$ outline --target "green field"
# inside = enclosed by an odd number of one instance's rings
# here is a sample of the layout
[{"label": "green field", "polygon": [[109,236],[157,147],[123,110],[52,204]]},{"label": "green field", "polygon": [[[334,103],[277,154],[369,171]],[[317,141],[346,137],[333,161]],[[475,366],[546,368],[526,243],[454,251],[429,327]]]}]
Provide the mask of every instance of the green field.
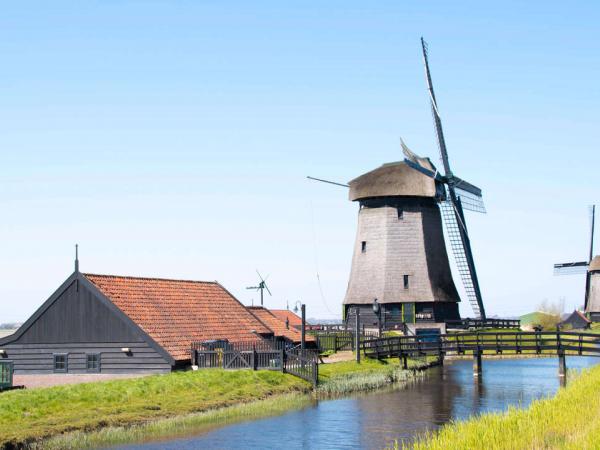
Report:
[{"label": "green field", "polygon": [[293,376],[273,371],[225,371],[211,368],[211,370],[182,372],[132,379],[6,392],[0,395],[0,447],[22,444],[66,432],[80,430],[89,431],[104,427],[131,425],[158,419],[201,412],[266,398],[274,395],[298,392],[308,392],[311,388],[309,384]]},{"label": "green field", "polygon": [[566,389],[561,389],[555,397],[534,402],[526,409],[511,408],[504,414],[488,414],[463,422],[453,423],[444,427],[438,432],[425,436],[413,446],[396,445],[396,448],[413,448],[417,450],[473,449],[484,448],[494,450],[533,449],[600,449],[600,366],[587,370],[572,380]]}]

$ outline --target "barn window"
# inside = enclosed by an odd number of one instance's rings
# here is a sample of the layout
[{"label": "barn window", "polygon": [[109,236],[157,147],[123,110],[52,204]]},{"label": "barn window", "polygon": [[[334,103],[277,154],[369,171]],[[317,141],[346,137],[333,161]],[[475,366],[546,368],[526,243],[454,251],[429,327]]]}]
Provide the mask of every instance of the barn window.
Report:
[{"label": "barn window", "polygon": [[54,372],[59,373],[66,373],[68,370],[68,355],[66,354],[54,354],[53,357]]},{"label": "barn window", "polygon": [[366,241],[362,241],[361,244],[361,251],[362,253],[366,253],[367,243]]},{"label": "barn window", "polygon": [[403,210],[399,208],[397,208],[397,216],[398,220],[403,220]]},{"label": "barn window", "polygon": [[86,368],[87,372],[100,372],[100,354],[87,354],[86,357]]},{"label": "barn window", "polygon": [[409,275],[403,275],[403,283],[404,289],[409,289]]}]

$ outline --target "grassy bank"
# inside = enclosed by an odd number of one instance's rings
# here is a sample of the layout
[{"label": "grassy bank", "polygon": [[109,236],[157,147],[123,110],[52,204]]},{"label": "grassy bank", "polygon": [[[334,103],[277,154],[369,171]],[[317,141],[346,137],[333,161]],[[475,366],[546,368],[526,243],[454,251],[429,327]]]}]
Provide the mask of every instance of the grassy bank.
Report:
[{"label": "grassy bank", "polygon": [[423,369],[430,365],[436,358],[431,358],[424,360],[408,360],[409,370],[403,370],[397,359],[384,360],[364,359],[359,364],[354,361],[348,361],[322,365],[319,368],[319,385],[316,393],[322,397],[342,395],[353,392],[377,389],[391,384],[410,381],[418,376],[418,370]]},{"label": "grassy bank", "polygon": [[565,389],[561,389],[555,397],[534,402],[526,409],[511,408],[504,414],[488,414],[463,422],[453,423],[432,434],[427,435],[411,446],[396,445],[396,448],[413,448],[417,450],[468,449],[483,448],[498,450],[507,449],[600,449],[600,366],[587,370],[571,381]]},{"label": "grassy bank", "polygon": [[0,447],[20,445],[63,433],[80,430],[90,431],[105,427],[136,425],[159,419],[192,414],[266,398],[274,395],[310,391],[309,384],[293,376],[271,371],[226,371],[215,369],[195,372],[183,372],[133,379],[7,392],[0,395]]},{"label": "grassy bank", "polygon": [[247,420],[254,420],[283,413],[310,405],[313,401],[312,397],[305,394],[294,393],[274,396],[269,398],[208,411],[152,421],[147,423],[123,427],[108,427],[90,432],[78,431],[60,435],[30,446],[32,450],[92,449],[111,446],[145,442],[161,439],[173,438],[208,431],[222,425]]},{"label": "grassy bank", "polygon": [[57,448],[93,448],[197,433],[222,424],[274,415],[308,405],[317,398],[373,389],[416,378],[416,370],[426,366],[429,361],[409,361],[410,370],[401,370],[398,360],[382,361],[364,359],[361,364],[351,361],[320,365],[320,385],[316,395],[306,395],[312,390],[309,384],[293,376],[271,371],[225,371],[217,369],[193,372],[184,372],[133,379],[91,383],[10,392],[0,395],[0,447]]}]

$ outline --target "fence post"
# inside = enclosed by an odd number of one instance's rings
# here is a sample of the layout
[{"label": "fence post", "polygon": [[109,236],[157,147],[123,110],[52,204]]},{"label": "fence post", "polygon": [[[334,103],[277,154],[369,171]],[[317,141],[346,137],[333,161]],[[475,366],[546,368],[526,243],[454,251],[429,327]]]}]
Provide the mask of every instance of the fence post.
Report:
[{"label": "fence post", "polygon": [[282,351],[282,372],[285,373],[286,373],[287,366],[286,368],[287,361],[287,353],[283,348]]},{"label": "fence post", "polygon": [[283,348],[281,348],[280,351],[280,358],[281,372],[284,372],[284,364],[285,352]]},{"label": "fence post", "polygon": [[317,361],[314,361],[313,359],[312,364],[313,384],[314,388],[316,388],[318,384],[318,365]]},{"label": "fence post", "polygon": [[337,334],[334,334],[334,344],[333,346],[334,352],[337,352],[338,348],[336,347],[338,347],[337,342],[338,344],[338,339]]},{"label": "fence post", "polygon": [[258,368],[258,356],[255,345],[254,347],[253,345],[252,358],[253,371],[254,370],[256,371]]}]

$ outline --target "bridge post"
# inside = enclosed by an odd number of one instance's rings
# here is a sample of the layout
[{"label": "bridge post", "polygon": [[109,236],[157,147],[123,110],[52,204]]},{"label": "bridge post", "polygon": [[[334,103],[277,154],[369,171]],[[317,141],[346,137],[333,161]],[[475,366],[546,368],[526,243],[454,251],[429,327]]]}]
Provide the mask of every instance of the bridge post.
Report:
[{"label": "bridge post", "polygon": [[480,377],[482,374],[482,358],[481,353],[479,349],[477,349],[473,351],[473,373],[474,377]]},{"label": "bridge post", "polygon": [[563,349],[559,349],[558,354],[558,371],[559,377],[563,378],[566,377],[567,368],[566,367],[566,360],[565,353]]}]

